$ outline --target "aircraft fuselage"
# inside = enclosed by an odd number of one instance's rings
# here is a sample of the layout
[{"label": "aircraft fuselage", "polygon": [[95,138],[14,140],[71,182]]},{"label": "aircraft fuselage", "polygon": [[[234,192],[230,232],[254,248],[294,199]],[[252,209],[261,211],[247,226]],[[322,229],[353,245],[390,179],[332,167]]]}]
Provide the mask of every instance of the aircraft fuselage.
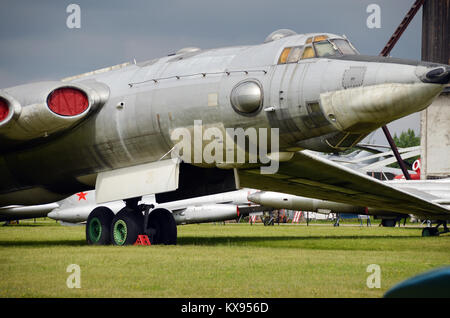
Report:
[{"label": "aircraft fuselage", "polygon": [[[204,129],[213,127],[221,131],[227,128],[279,128],[279,151],[296,151],[304,148],[325,151],[339,150],[352,146],[373,130],[389,122],[427,107],[443,88],[442,83],[426,79],[427,73],[440,66],[425,63],[366,57],[353,53],[320,56],[323,52],[313,46],[315,33],[290,36],[258,45],[205,50],[189,50],[147,62],[126,65],[106,71],[77,76],[62,81],[60,86],[83,85],[98,90],[107,97],[83,119],[64,130],[53,129],[50,133],[43,127],[41,136],[30,138],[22,131],[17,133],[12,122],[5,133],[0,124],[0,139],[3,144],[0,155],[0,206],[11,204],[35,204],[51,202],[76,192],[94,187],[96,173],[156,161],[169,152],[176,143],[170,136],[178,127],[193,130],[195,121],[201,120]],[[26,118],[21,118],[24,113],[39,104],[34,99],[29,107],[29,90],[17,86],[0,91],[0,96],[11,96],[22,106],[22,113],[14,118],[18,125],[26,125]],[[285,48],[300,48],[299,59],[280,63]],[[312,57],[300,58],[309,46],[316,55]],[[330,39],[345,40],[339,35],[320,33]],[[48,98],[43,96],[41,103],[48,103]]]}]

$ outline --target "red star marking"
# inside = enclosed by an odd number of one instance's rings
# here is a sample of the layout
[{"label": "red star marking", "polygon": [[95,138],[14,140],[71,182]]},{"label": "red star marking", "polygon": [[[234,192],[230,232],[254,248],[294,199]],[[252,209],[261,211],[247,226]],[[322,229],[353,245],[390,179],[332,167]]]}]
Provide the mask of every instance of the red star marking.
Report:
[{"label": "red star marking", "polygon": [[78,201],[83,200],[81,199],[86,200],[87,200],[86,197],[86,196],[88,193],[81,192],[76,194],[77,196],[78,194],[79,199],[78,197]]}]

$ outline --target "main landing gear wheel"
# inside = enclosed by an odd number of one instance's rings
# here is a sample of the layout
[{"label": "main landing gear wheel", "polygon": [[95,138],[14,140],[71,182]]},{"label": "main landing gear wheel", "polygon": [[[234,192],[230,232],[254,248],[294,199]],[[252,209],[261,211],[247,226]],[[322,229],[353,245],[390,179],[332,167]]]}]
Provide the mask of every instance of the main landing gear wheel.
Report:
[{"label": "main landing gear wheel", "polygon": [[[450,231],[447,225],[447,221],[442,221],[440,220],[436,223],[438,224],[434,227],[427,227],[422,230],[422,235],[423,237],[430,236],[438,236],[441,234],[447,233],[450,232]],[[439,226],[442,225],[443,227],[443,231],[439,231]]]},{"label": "main landing gear wheel", "polygon": [[[176,222],[170,210],[159,208],[152,210],[154,205],[137,204],[141,198],[133,198],[125,200],[126,206],[115,215],[111,210],[105,207],[100,207],[93,210],[89,215],[86,228],[86,237],[88,244],[106,245],[111,243],[115,245],[131,245],[135,243],[139,235],[148,235],[151,244],[158,244],[175,245],[177,242],[177,229]],[[145,211],[145,216],[141,213]]]},{"label": "main landing gear wheel", "polygon": [[112,244],[117,245],[131,245],[135,243],[137,239],[138,235],[143,234],[143,217],[142,213],[133,209],[125,207],[118,212],[116,216],[112,219],[110,235]]},{"label": "main landing gear wheel", "polygon": [[395,227],[396,223],[397,220],[395,219],[382,219],[381,224],[384,227]]},{"label": "main landing gear wheel", "polygon": [[97,207],[90,213],[87,220],[86,229],[86,240],[89,245],[106,245],[110,244],[111,240],[110,236],[111,224],[114,214],[109,208],[103,207]]},{"label": "main landing gear wheel", "polygon": [[427,227],[422,230],[422,237],[435,236],[439,236],[439,230],[437,228],[433,227]]},{"label": "main landing gear wheel", "polygon": [[167,210],[163,209],[154,209],[148,216],[148,220],[147,224],[146,233],[148,233],[149,238],[152,245],[157,244],[176,245],[177,241],[177,228],[176,223],[171,212]]}]

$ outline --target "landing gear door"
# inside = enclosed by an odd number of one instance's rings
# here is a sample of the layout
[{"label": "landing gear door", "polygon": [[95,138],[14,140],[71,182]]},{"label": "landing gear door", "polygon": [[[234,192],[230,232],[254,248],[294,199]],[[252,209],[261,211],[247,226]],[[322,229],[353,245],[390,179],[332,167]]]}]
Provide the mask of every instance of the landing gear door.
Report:
[{"label": "landing gear door", "polygon": [[179,171],[180,161],[172,159],[168,159],[150,163],[113,170],[99,173],[96,182],[96,203],[101,203],[137,197],[152,194],[166,192],[176,190],[179,185]]}]

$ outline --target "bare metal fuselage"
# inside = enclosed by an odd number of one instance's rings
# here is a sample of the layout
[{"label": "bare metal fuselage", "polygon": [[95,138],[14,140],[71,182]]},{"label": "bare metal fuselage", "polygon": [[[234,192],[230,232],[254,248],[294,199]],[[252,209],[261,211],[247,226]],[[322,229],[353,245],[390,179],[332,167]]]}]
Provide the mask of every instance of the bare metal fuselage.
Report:
[{"label": "bare metal fuselage", "polygon": [[[96,173],[156,161],[169,152],[175,143],[170,137],[172,130],[181,127],[192,127],[195,120],[201,120],[204,126],[223,128],[279,128],[281,151],[295,151],[303,148],[316,149],[330,149],[335,139],[354,138],[344,148],[386,123],[425,108],[442,89],[442,85],[422,82],[421,77],[429,68],[419,63],[393,63],[389,61],[341,58],[314,58],[301,60],[296,63],[276,64],[284,47],[304,44],[309,35],[295,35],[259,45],[196,51],[178,54],[143,63],[123,65],[113,70],[74,77],[63,82],[88,86],[100,83],[109,89],[109,96],[105,102],[82,121],[65,132],[48,134],[44,130],[41,138],[2,147],[0,155],[0,206],[15,204],[36,204],[52,202],[71,194],[95,186]],[[245,116],[235,111],[231,104],[230,95],[236,84],[250,80],[259,83],[262,90],[262,108],[250,116]],[[307,122],[312,117],[307,103],[318,103],[327,123],[316,127]],[[21,100],[26,100],[19,86],[3,90]],[[352,83],[352,72],[358,77],[361,83]]]}]

